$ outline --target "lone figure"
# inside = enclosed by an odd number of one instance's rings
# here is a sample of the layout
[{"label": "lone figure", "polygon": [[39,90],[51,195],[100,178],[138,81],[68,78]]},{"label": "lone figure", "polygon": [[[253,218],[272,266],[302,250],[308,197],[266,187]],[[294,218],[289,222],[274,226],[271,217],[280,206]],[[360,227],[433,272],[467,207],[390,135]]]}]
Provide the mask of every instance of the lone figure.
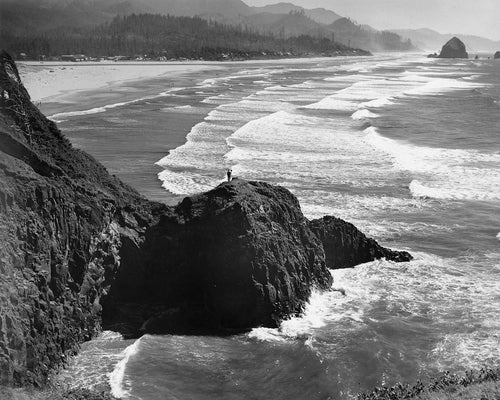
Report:
[{"label": "lone figure", "polygon": [[227,177],[229,183],[232,179],[232,169],[228,169],[227,172]]}]

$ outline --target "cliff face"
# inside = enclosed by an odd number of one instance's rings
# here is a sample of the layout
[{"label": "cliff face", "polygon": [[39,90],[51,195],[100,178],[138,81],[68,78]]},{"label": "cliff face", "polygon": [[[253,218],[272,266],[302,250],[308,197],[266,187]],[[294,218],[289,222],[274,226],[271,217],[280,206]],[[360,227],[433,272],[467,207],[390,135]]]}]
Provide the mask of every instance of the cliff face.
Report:
[{"label": "cliff face", "polygon": [[468,54],[466,50],[465,44],[459,39],[456,37],[451,38],[443,47],[439,56],[439,58],[468,58]]},{"label": "cliff face", "polygon": [[34,383],[42,384],[49,370],[63,361],[67,353],[72,353],[80,342],[90,339],[100,327],[101,299],[106,295],[120,262],[119,251],[124,240],[141,242],[146,226],[152,223],[152,212],[146,201],[133,190],[108,174],[106,170],[85,153],[73,149],[54,124],[46,119],[32,104],[19,79],[15,65],[4,52],[0,57],[1,114],[0,123],[0,382],[12,384]]},{"label": "cliff face", "polygon": [[[308,222],[302,214],[297,199],[285,189],[261,183],[238,180],[221,185],[210,192],[186,199],[175,208],[150,202],[112,176],[90,156],[72,147],[53,123],[45,118],[33,105],[20,81],[15,64],[5,52],[0,57],[0,385],[43,385],[50,370],[62,364],[67,356],[75,351],[80,343],[91,338],[103,326],[134,335],[142,332],[229,333],[257,326],[275,326],[284,318],[301,311],[313,287],[328,289],[332,282],[327,266],[347,266],[381,257],[392,257],[399,262],[408,257],[385,251],[350,225],[338,220]],[[343,255],[338,257],[338,245]]]}]

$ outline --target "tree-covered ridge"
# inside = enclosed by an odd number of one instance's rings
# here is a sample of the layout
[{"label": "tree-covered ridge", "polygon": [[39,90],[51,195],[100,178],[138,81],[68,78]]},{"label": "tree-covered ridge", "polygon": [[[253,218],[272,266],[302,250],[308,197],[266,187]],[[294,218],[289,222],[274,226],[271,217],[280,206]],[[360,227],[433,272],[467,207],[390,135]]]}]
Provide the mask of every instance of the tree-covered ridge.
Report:
[{"label": "tree-covered ridge", "polygon": [[409,51],[415,49],[410,40],[403,40],[401,36],[395,33],[388,31],[378,31],[368,27],[357,24],[348,18],[341,18],[328,26],[335,35],[335,40],[352,47],[358,47],[375,51]]},{"label": "tree-covered ridge", "polygon": [[108,57],[113,56],[142,57],[176,59],[181,58],[215,60],[229,58],[243,58],[316,55],[367,54],[361,50],[355,50],[326,38],[319,38],[306,35],[286,38],[277,38],[271,35],[259,34],[245,27],[236,27],[195,17],[182,17],[148,14],[134,14],[125,16],[117,16],[110,22],[106,22],[96,27],[59,28],[40,34],[17,36],[4,32],[2,40],[5,48],[14,54],[25,53],[29,58],[50,57],[65,54],[84,54],[91,57]]}]

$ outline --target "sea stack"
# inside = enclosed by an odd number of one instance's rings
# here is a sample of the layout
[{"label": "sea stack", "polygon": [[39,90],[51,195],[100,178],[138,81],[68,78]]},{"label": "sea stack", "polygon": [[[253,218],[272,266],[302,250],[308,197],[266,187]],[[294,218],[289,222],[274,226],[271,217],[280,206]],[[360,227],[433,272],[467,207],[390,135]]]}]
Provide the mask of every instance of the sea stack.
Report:
[{"label": "sea stack", "polygon": [[439,58],[469,58],[465,45],[461,40],[456,37],[451,38],[443,47],[439,56]]},{"label": "sea stack", "polygon": [[500,51],[497,51],[494,55],[494,59],[500,59]]}]

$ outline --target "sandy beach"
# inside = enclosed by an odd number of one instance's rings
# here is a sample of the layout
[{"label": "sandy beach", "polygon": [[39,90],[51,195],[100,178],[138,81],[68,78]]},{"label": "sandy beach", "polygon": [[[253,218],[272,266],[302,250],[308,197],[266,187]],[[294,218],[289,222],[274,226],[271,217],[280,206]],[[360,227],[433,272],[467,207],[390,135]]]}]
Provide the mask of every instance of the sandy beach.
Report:
[{"label": "sandy beach", "polygon": [[30,95],[33,102],[51,102],[61,100],[62,96],[80,91],[103,89],[129,81],[135,81],[154,78],[166,75],[173,76],[186,73],[192,73],[208,69],[217,69],[218,65],[198,62],[183,63],[179,62],[172,63],[124,62],[87,62],[83,63],[65,62],[19,62],[18,67],[22,80]]}]

